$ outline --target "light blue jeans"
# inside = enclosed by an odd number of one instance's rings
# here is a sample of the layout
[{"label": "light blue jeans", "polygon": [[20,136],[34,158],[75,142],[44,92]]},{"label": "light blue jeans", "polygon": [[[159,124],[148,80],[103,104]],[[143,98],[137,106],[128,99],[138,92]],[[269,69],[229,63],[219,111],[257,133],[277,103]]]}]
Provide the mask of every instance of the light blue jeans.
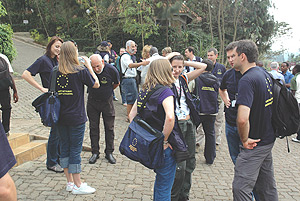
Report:
[{"label": "light blue jeans", "polygon": [[154,201],[171,201],[171,191],[175,176],[176,168],[176,163],[172,155],[172,150],[168,147],[164,152],[164,165],[162,168],[156,169],[154,170],[156,174],[156,177],[154,187]]},{"label": "light blue jeans", "polygon": [[59,131],[61,153],[60,160],[60,164],[62,168],[68,168],[68,172],[71,173],[80,173],[81,171],[81,157],[80,155],[82,150],[82,146],[84,135],[85,127],[85,123],[75,126],[73,126],[57,125],[58,133]]}]

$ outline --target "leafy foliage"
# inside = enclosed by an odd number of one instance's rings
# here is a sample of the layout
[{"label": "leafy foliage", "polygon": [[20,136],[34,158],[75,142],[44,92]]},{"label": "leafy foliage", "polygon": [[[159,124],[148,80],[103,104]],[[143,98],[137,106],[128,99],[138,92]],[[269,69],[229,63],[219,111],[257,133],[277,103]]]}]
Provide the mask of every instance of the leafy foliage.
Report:
[{"label": "leafy foliage", "polygon": [[[1,53],[7,56],[10,61],[12,61],[16,56],[16,49],[14,48],[12,39],[13,35],[13,31],[10,25],[8,24],[0,24],[0,53]],[[0,17],[3,16],[5,16],[7,14],[6,10],[2,4],[1,0],[0,2]]]}]

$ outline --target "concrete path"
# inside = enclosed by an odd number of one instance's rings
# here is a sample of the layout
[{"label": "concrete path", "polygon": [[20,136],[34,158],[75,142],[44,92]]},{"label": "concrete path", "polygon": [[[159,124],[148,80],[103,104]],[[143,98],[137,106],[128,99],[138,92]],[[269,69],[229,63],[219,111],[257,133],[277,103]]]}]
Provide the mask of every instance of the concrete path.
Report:
[{"label": "concrete path", "polygon": [[[103,200],[108,201],[133,200],[137,201],[142,200],[152,200],[153,188],[155,173],[141,165],[128,159],[119,153],[118,148],[121,140],[126,130],[128,125],[125,121],[126,108],[119,102],[114,102],[116,111],[115,134],[115,150],[114,154],[117,160],[117,164],[113,165],[109,164],[104,157],[104,135],[101,133],[100,146],[101,151],[100,158],[95,165],[87,164],[91,153],[87,152],[82,152],[82,178],[93,187],[97,189],[96,193],[91,195],[73,195],[65,191],[66,180],[63,174],[58,174],[48,171],[45,166],[46,154],[36,160],[24,164],[14,168],[10,172],[15,182],[18,193],[18,200]],[[210,166],[206,165],[203,153],[203,146],[200,151],[196,156],[197,161],[195,170],[193,174],[193,182],[191,191],[190,200],[205,200],[209,201],[216,200],[232,200],[232,195],[231,188],[234,172],[234,168],[229,156],[225,134],[223,133],[222,144],[217,147],[217,156],[214,164]],[[273,151],[275,175],[279,194],[279,200],[300,200],[300,185],[299,168],[300,144],[291,142],[291,138],[289,138],[291,153],[287,153],[286,140],[277,140]],[[43,126],[40,122],[40,118],[31,105],[31,102],[41,93],[30,85],[25,81],[17,77],[16,82],[20,99],[18,103],[13,104],[11,128],[12,133],[24,132],[48,137],[49,133],[49,128]],[[26,37],[21,35],[15,37],[14,42],[18,52],[18,57],[13,63],[14,71],[20,74],[40,56],[46,51],[42,47],[33,45]],[[84,145],[90,146],[88,123],[87,121],[84,141]],[[116,94],[120,101],[119,90],[115,90]],[[101,132],[103,131],[103,122],[101,122]],[[36,80],[40,80],[38,75]]]}]

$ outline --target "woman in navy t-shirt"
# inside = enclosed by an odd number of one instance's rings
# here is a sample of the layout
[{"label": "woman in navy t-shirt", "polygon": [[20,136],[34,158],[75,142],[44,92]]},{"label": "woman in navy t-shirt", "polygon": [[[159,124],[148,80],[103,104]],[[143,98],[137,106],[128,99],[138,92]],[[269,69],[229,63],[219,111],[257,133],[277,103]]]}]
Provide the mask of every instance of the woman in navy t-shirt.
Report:
[{"label": "woman in navy t-shirt", "polygon": [[61,48],[58,71],[56,76],[56,90],[58,93],[61,104],[59,120],[57,126],[59,133],[61,149],[60,163],[62,168],[64,168],[64,172],[67,178],[67,185],[66,190],[70,191],[74,194],[85,194],[94,193],[95,189],[89,186],[85,183],[81,183],[80,175],[81,169],[81,159],[80,155],[84,136],[85,127],[85,123],[87,120],[84,104],[84,85],[95,88],[99,88],[99,82],[97,77],[93,71],[92,67],[91,67],[87,57],[83,57],[85,61],[84,66],[80,66],[78,59],[78,53],[74,44],[70,41],[69,41],[62,44]]},{"label": "woman in navy t-shirt", "polygon": [[171,190],[173,183],[175,175],[176,168],[176,164],[174,159],[172,155],[172,151],[171,146],[168,142],[169,135],[170,135],[173,129],[175,120],[174,105],[174,95],[170,87],[174,81],[170,64],[167,59],[160,59],[152,62],[147,73],[143,87],[139,94],[138,99],[135,103],[129,115],[130,121],[137,115],[138,107],[141,107],[141,104],[148,92],[157,85],[162,85],[165,87],[160,88],[152,94],[143,111],[139,115],[144,119],[153,127],[161,131],[164,135],[164,167],[155,170],[156,176],[154,187],[154,201],[158,201],[162,200],[167,201],[171,200]]}]

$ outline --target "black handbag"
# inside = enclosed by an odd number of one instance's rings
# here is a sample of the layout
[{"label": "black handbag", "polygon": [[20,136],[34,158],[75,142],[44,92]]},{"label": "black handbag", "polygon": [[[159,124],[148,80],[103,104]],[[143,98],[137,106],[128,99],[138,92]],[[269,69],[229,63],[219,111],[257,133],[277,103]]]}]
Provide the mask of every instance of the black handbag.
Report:
[{"label": "black handbag", "polygon": [[[127,157],[132,160],[139,162],[150,169],[154,169],[162,167],[164,164],[164,159],[163,152],[164,154],[163,145],[164,136],[162,132],[154,128],[141,118],[138,113],[137,115],[130,124],[120,144],[119,150],[121,154],[125,155]],[[158,89],[163,86],[159,85],[152,89],[148,94],[144,100],[141,107],[139,112],[141,112],[152,94]]]},{"label": "black handbag", "polygon": [[50,87],[49,91],[43,94],[38,97],[32,102],[32,106],[35,107],[35,111],[39,113],[42,122],[44,126],[51,127],[57,123],[59,118],[60,106],[60,100],[59,100],[57,92],[55,91],[56,81],[55,83],[57,72],[58,72],[58,68],[57,66],[53,68],[53,70],[52,77],[50,83]]}]

